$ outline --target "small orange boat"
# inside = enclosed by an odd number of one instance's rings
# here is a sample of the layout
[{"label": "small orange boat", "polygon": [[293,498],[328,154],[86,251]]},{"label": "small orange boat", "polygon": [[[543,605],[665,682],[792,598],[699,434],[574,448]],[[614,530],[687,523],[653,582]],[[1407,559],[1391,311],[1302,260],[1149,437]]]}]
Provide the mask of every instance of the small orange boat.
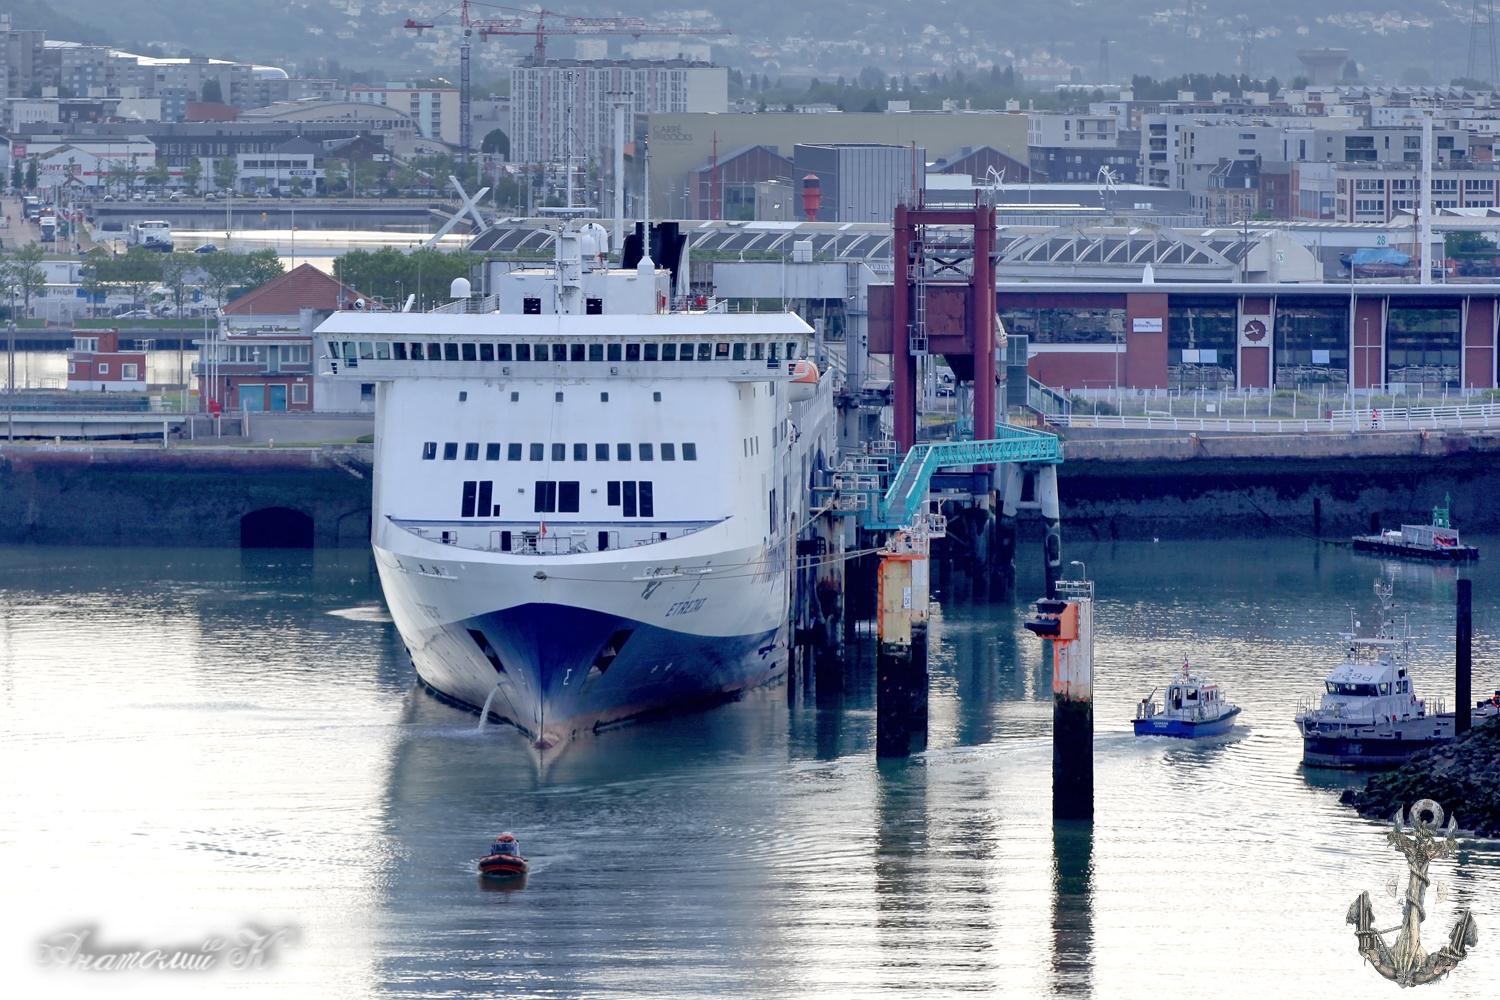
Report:
[{"label": "small orange boat", "polygon": [[490,848],[490,853],[478,862],[479,874],[486,879],[499,880],[506,880],[524,877],[528,870],[528,863],[520,853],[519,843],[513,834],[507,832],[499,835]]}]

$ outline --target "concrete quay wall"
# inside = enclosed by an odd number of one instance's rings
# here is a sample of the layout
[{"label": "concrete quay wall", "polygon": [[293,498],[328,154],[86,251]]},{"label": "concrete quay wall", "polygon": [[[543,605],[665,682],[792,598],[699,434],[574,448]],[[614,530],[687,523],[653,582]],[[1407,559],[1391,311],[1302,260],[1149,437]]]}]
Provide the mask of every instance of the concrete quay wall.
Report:
[{"label": "concrete quay wall", "polygon": [[1454,523],[1463,531],[1500,531],[1500,432],[1384,432],[1343,435],[1270,435],[1068,439],[1060,475],[1065,537],[1111,538],[1315,535],[1332,538],[1428,519],[1430,508],[1451,494]]},{"label": "concrete quay wall", "polygon": [[371,446],[312,448],[154,447],[119,445],[0,445],[0,543],[169,546],[239,546],[247,536],[288,527],[304,543],[321,547],[369,545]]},{"label": "concrete quay wall", "polygon": [[[1117,538],[1316,535],[1338,538],[1379,526],[1427,520],[1429,508],[1451,493],[1455,523],[1465,531],[1500,531],[1500,432],[1459,434],[1430,432],[1308,436],[1069,438],[1060,475],[1064,538]],[[196,546],[237,546],[267,527],[300,528],[306,545],[363,547],[369,540],[371,446],[274,447],[0,444],[0,543]]]}]

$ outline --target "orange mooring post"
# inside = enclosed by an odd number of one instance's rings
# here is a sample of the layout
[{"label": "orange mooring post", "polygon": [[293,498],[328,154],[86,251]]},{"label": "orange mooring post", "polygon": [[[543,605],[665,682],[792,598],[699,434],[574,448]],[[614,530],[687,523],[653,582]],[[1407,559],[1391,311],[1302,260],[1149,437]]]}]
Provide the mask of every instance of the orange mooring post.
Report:
[{"label": "orange mooring post", "polygon": [[1092,629],[1093,582],[1086,580],[1059,580],[1054,583],[1056,594],[1036,601],[1037,615],[1025,623],[1025,627],[1040,637],[1052,641],[1053,656],[1054,739],[1053,744],[1053,812],[1055,820],[1093,820],[1092,699],[1093,634]]},{"label": "orange mooring post", "polygon": [[877,575],[876,617],[877,629],[877,757],[903,757],[925,748],[927,731],[927,623],[930,563],[925,529],[896,531],[881,554]]}]

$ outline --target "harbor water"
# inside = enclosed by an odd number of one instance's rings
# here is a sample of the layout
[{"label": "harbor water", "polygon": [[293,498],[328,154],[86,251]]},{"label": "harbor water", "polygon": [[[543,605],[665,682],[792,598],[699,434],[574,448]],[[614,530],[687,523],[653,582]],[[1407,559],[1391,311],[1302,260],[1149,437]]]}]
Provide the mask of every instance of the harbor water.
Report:
[{"label": "harbor water", "polygon": [[[1352,609],[1369,625],[1381,561],[1309,541],[1066,543],[1096,581],[1096,823],[1055,829],[1050,817],[1051,689],[1042,647],[1021,625],[1042,585],[1035,546],[1021,545],[1017,601],[978,603],[938,590],[933,625],[929,750],[906,761],[875,761],[872,657],[850,657],[837,683],[762,689],[714,710],[588,736],[539,763],[524,738],[417,691],[366,552],[0,548],[0,873],[0,977],[9,996],[204,995],[339,997],[774,997],[955,996],[1350,996],[1397,990],[1362,964],[1345,911],[1367,889],[1381,928],[1397,925],[1405,868],[1381,827],[1337,803],[1348,775],[1304,772],[1293,711],[1318,693]],[[1492,997],[1500,966],[1500,845],[1467,843],[1454,860],[1435,862],[1422,942],[1436,950],[1461,906],[1473,909],[1481,935],[1468,960],[1424,997]],[[1200,744],[1130,736],[1133,707],[1188,657],[1245,709],[1232,735]],[[1452,702],[1454,568],[1394,566],[1397,603],[1412,617],[1418,695]],[[203,972],[84,971],[66,961],[68,940],[99,950],[186,947],[277,932],[260,960]],[[1465,571],[1475,577],[1475,694],[1500,688],[1500,573],[1492,559]],[[474,877],[475,861],[499,831],[515,831],[533,868],[523,891],[486,891]]]}]

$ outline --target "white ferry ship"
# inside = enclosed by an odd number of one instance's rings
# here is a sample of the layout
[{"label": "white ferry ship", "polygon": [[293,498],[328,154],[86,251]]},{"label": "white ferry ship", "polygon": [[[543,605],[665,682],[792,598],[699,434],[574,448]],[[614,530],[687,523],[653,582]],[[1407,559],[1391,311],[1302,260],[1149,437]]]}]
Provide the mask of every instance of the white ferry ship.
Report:
[{"label": "white ferry ship", "polygon": [[671,273],[645,257],[633,268],[604,267],[601,226],[559,233],[554,267],[515,270],[501,280],[496,311],[481,313],[337,313],[319,326],[320,351],[332,376],[375,384],[376,413],[371,541],[387,602],[421,680],[440,695],[514,723],[544,748],[625,718],[707,704],[785,672],[796,537],[808,516],[809,485],[833,461],[836,438],[831,386],[803,356],[812,329],[794,314],[675,310]]}]

